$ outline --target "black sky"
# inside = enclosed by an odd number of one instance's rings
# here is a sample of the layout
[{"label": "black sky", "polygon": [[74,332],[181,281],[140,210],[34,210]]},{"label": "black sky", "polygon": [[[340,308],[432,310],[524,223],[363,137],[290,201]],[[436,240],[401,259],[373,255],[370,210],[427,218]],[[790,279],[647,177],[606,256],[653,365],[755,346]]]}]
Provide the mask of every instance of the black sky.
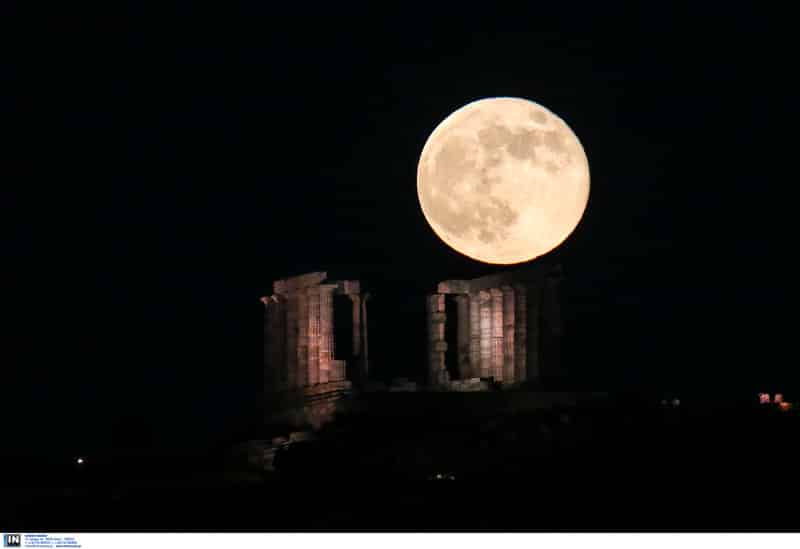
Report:
[{"label": "black sky", "polygon": [[582,141],[589,159],[593,186],[585,219],[557,253],[566,273],[564,301],[570,369],[586,387],[678,387],[699,390],[752,390],[798,384],[798,372],[789,358],[793,322],[786,319],[793,229],[790,198],[795,172],[797,114],[793,38],[780,23],[788,15],[755,6],[682,6],[676,3],[538,5],[522,11],[482,4],[482,12],[441,7],[320,7],[225,3],[212,10],[181,4],[146,13],[142,10],[25,14],[3,59],[3,117],[10,121],[0,208],[9,225],[3,250],[3,287],[9,326],[2,335],[3,363],[10,368],[4,420],[22,445],[66,440],[74,446],[112,441],[114,425],[141,422],[160,440],[205,441],[234,428],[250,410],[260,388],[262,296],[274,279],[324,268],[370,282],[389,304],[412,300],[440,280],[494,272],[446,248],[424,222],[416,197],[416,162],[427,135],[452,110],[476,98],[501,95],[531,98],[563,117]]}]

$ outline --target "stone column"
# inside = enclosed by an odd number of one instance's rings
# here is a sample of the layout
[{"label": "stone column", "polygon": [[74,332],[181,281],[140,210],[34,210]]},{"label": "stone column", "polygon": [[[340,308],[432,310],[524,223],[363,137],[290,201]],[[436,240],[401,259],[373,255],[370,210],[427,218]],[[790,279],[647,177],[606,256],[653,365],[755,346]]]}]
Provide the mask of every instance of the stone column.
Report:
[{"label": "stone column", "polygon": [[348,296],[352,302],[352,357],[360,357],[361,353],[361,296],[357,294],[348,294]]},{"label": "stone column", "polygon": [[428,296],[427,301],[427,312],[429,359],[429,383],[434,386],[442,385],[447,383],[448,379],[445,363],[445,352],[447,348],[447,344],[445,340],[445,321],[446,317],[445,308],[444,294],[433,294]]},{"label": "stone column", "polygon": [[503,299],[503,350],[504,354],[503,377],[504,382],[509,383],[516,382],[515,361],[515,296],[513,288],[509,286],[504,286],[501,288]]},{"label": "stone column", "polygon": [[367,292],[362,296],[361,303],[361,308],[362,312],[361,317],[362,333],[362,337],[361,341],[362,349],[361,361],[362,365],[362,379],[364,382],[368,381],[369,377],[368,346],[368,329],[367,306],[367,302],[371,296],[369,292]]},{"label": "stone column", "polygon": [[305,387],[309,383],[308,375],[309,339],[308,335],[309,313],[309,300],[306,291],[297,291],[297,346],[296,350],[297,356],[297,364],[296,385],[299,389]]},{"label": "stone column", "polygon": [[503,381],[504,352],[503,339],[503,296],[502,291],[496,288],[491,288],[491,303],[492,325],[491,333],[492,341],[492,357],[491,362],[492,374],[496,381]]},{"label": "stone column", "polygon": [[481,377],[481,332],[480,297],[476,292],[468,295],[469,303],[470,350],[469,356],[470,362],[470,375],[473,377]]},{"label": "stone column", "polygon": [[522,382],[527,381],[527,289],[524,285],[514,285],[515,306],[514,345],[515,367],[515,382]]},{"label": "stone column", "polygon": [[541,299],[542,287],[538,286],[528,288],[527,297],[527,322],[526,331],[527,337],[526,360],[527,364],[526,369],[526,379],[530,381],[534,381],[538,380],[541,374],[541,363],[540,359],[541,353],[540,321],[541,311]]},{"label": "stone column", "polygon": [[352,303],[352,358],[353,364],[350,365],[352,381],[359,383],[363,382],[362,374],[363,372],[363,367],[361,353],[362,320],[361,319],[361,295],[350,293],[348,296]]},{"label": "stone column", "polygon": [[320,381],[319,371],[320,367],[320,292],[318,285],[307,289],[308,325],[308,344],[307,385],[317,385]]},{"label": "stone column", "polygon": [[465,295],[456,295],[455,298],[457,306],[457,358],[459,378],[463,380],[471,377],[470,358],[470,323],[469,298]]},{"label": "stone column", "polygon": [[285,307],[282,299],[277,294],[269,297],[262,297],[261,301],[265,306],[264,357],[265,361],[265,391],[270,392],[285,389],[286,380],[285,347]]},{"label": "stone column", "polygon": [[336,287],[335,285],[320,285],[320,330],[319,353],[319,383],[328,383],[331,379],[331,363],[333,359],[333,292]]},{"label": "stone column", "polygon": [[489,291],[479,291],[480,313],[480,377],[489,377],[493,375],[491,366],[492,352],[492,297]]},{"label": "stone column", "polygon": [[298,376],[297,372],[298,360],[298,354],[297,350],[298,340],[298,297],[296,293],[292,292],[287,296],[286,333],[286,365],[287,373],[286,380],[288,389],[294,389],[298,387]]},{"label": "stone column", "polygon": [[273,302],[271,297],[262,297],[260,300],[264,306],[264,392],[268,393],[275,390],[274,378],[277,371],[277,366],[274,361],[274,350],[276,335],[273,323],[274,316],[270,306]]}]

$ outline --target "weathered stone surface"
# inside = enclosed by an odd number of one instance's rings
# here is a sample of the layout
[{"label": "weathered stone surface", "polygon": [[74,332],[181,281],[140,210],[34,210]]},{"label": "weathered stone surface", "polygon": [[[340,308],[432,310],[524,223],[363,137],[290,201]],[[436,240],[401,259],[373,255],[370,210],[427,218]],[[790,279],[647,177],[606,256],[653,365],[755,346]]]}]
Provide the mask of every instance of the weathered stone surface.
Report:
[{"label": "weathered stone surface", "polygon": [[491,343],[492,350],[491,363],[491,374],[497,381],[503,381],[504,350],[503,333],[503,293],[498,289],[495,288],[490,290],[492,298],[491,305],[492,324],[491,333],[492,340]]},{"label": "weathered stone surface", "polygon": [[288,294],[294,292],[299,291],[308,287],[317,285],[323,282],[327,277],[327,272],[313,272],[281,280],[275,281],[273,284],[274,292],[280,294]]},{"label": "weathered stone surface", "polygon": [[464,280],[451,280],[440,282],[437,287],[437,292],[441,294],[465,294],[469,293],[469,282]]},{"label": "weathered stone surface", "polygon": [[308,385],[317,385],[320,381],[320,349],[321,345],[320,336],[320,291],[318,287],[313,287],[308,290],[308,347],[307,351],[308,355]]},{"label": "weathered stone surface", "polygon": [[515,380],[518,382],[523,382],[527,380],[527,342],[528,338],[527,317],[527,288],[522,285],[514,285],[515,306],[514,345],[515,369]]},{"label": "weathered stone surface", "polygon": [[515,298],[513,288],[507,286],[501,287],[503,302],[503,381],[509,383],[517,381],[515,373],[515,345],[514,341],[515,331]]},{"label": "weathered stone surface", "polygon": [[457,368],[460,379],[465,379],[471,376],[470,353],[470,325],[469,298],[465,295],[459,295],[455,298],[457,306]]},{"label": "weathered stone surface", "polygon": [[469,322],[470,344],[470,352],[469,356],[470,364],[470,375],[474,377],[481,375],[481,364],[480,343],[481,339],[480,322],[480,303],[478,294],[469,294],[468,298],[469,302]]},{"label": "weathered stone surface", "polygon": [[[314,272],[273,282],[274,295],[261,299],[265,306],[264,332],[265,412],[271,420],[295,423],[309,422],[313,425],[320,425],[332,412],[332,403],[350,391],[350,380],[346,379],[348,368],[344,361],[333,359],[334,316],[333,294],[347,294],[353,299],[353,333],[354,353],[358,358],[366,347],[366,330],[361,327],[362,319],[366,314],[366,300],[361,300],[359,280],[327,281],[327,272]],[[353,365],[353,371],[366,371]],[[362,374],[360,381],[366,381],[366,375]]]},{"label": "weathered stone surface", "polygon": [[432,385],[440,385],[446,374],[445,363],[445,352],[447,348],[445,341],[445,308],[444,295],[440,294],[428,295],[426,305],[429,359],[428,367],[429,383]]},{"label": "weathered stone surface", "polygon": [[480,377],[489,377],[493,375],[491,362],[492,354],[492,302],[490,292],[486,291],[479,292],[480,314]]},{"label": "weathered stone surface", "polygon": [[[542,262],[524,268],[469,280],[446,280],[437,285],[437,294],[428,297],[429,365],[431,383],[444,379],[440,371],[445,365],[440,355],[451,344],[456,343],[458,377],[462,379],[472,376],[479,376],[504,387],[511,387],[520,382],[539,379],[541,375],[543,332],[547,335],[548,360],[552,368],[558,369],[558,354],[555,340],[561,336],[562,328],[556,288],[562,276],[560,266]],[[446,294],[454,294],[458,309],[457,342],[445,342],[445,326],[448,319],[440,299]],[[451,390],[463,390],[464,383],[447,383]]]}]

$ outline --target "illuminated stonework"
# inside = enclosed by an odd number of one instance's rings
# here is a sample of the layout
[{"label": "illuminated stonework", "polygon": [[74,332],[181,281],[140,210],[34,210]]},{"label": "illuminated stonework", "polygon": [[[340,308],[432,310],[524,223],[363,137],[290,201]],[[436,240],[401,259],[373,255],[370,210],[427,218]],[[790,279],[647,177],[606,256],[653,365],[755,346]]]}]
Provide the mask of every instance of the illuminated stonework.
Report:
[{"label": "illuminated stonework", "polygon": [[[260,298],[265,307],[264,339],[265,377],[265,411],[268,416],[287,414],[293,410],[296,417],[290,422],[318,424],[324,422],[325,411],[333,411],[332,403],[348,392],[353,382],[366,383],[368,372],[366,315],[367,293],[362,295],[359,280],[330,281],[326,272],[313,272],[273,282],[273,295]],[[334,357],[334,296],[347,296],[351,301],[352,341],[351,365]]]},{"label": "illuminated stonework", "polygon": [[[557,374],[558,366],[558,343],[561,333],[558,287],[561,276],[560,266],[538,264],[526,268],[469,280],[450,280],[438,283],[437,292],[427,297],[429,368],[429,384],[443,388],[453,386],[453,380],[489,378],[504,385],[540,380],[543,376]],[[446,342],[446,299],[455,299],[456,308],[456,342]],[[453,364],[448,365],[446,357],[451,344],[456,344],[455,353],[450,353]]]}]

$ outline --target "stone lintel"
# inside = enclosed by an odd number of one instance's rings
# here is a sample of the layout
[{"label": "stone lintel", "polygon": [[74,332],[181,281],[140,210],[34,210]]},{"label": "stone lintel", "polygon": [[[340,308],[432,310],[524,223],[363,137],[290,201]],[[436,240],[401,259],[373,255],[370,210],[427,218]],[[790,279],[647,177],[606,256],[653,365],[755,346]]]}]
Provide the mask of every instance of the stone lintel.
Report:
[{"label": "stone lintel", "polygon": [[469,281],[463,280],[447,280],[439,283],[437,287],[437,293],[444,294],[465,294],[469,293]]},{"label": "stone lintel", "polygon": [[337,285],[336,293],[339,294],[352,295],[356,295],[360,294],[360,282],[357,280],[343,280],[334,283]]},{"label": "stone lintel", "polygon": [[327,277],[327,272],[313,272],[275,281],[273,284],[273,291],[278,294],[286,294],[298,291],[311,286],[317,285],[324,281]]},{"label": "stone lintel", "polygon": [[560,277],[561,269],[560,264],[549,262],[535,262],[530,265],[512,270],[468,280],[448,280],[440,282],[437,286],[437,294],[468,294],[516,284],[529,284],[538,285],[542,283],[545,277]]}]

